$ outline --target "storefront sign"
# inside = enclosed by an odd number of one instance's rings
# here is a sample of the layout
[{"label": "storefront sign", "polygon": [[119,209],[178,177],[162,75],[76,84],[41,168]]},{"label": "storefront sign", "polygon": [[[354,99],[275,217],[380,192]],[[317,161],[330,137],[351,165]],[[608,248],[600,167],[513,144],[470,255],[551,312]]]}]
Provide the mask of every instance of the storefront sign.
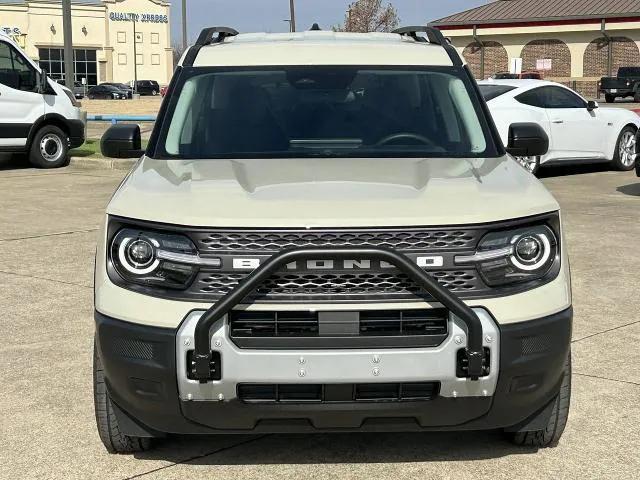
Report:
[{"label": "storefront sign", "polygon": [[19,27],[11,26],[0,26],[0,31],[10,36],[18,36],[22,35],[22,33]]},{"label": "storefront sign", "polygon": [[166,15],[155,14],[145,13],[141,14],[133,13],[110,12],[109,17],[111,21],[130,21],[146,23],[168,23],[168,16]]}]

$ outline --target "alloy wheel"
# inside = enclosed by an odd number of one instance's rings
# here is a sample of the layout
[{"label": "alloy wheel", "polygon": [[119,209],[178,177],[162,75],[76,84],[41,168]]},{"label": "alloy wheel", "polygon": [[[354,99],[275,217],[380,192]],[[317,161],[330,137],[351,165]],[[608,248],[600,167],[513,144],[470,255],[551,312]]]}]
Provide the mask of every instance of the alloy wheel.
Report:
[{"label": "alloy wheel", "polygon": [[634,133],[630,131],[626,131],[621,136],[618,148],[619,148],[619,153],[620,161],[625,167],[629,167],[633,165],[636,160],[636,137]]}]

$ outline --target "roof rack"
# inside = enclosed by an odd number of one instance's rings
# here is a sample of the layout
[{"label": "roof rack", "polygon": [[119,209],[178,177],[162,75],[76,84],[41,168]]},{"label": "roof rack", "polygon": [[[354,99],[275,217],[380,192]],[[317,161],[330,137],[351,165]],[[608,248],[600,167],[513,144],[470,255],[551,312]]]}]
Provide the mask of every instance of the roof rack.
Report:
[{"label": "roof rack", "polygon": [[[441,31],[435,27],[431,26],[410,26],[406,27],[402,27],[395,30],[392,33],[410,37],[419,42],[424,42],[428,41],[431,44],[442,46],[447,52],[454,66],[462,66],[463,63],[458,53],[449,40],[445,38]],[[426,33],[426,39],[417,35],[419,33]]]},{"label": "roof rack", "polygon": [[[204,46],[217,43],[222,43],[226,38],[239,35],[239,32],[232,28],[221,26],[214,27],[210,27],[203,29],[195,43],[188,51],[183,62],[183,66],[192,67],[200,49]],[[214,37],[216,33],[218,36]]]}]

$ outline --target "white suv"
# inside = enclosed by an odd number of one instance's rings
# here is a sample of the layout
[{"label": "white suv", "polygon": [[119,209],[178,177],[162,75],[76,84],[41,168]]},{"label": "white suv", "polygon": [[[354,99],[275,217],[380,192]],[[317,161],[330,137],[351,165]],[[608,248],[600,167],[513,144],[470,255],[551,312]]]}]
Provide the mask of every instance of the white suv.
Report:
[{"label": "white suv", "polygon": [[[391,34],[357,34],[314,31],[290,34],[238,34],[234,29],[206,28],[178,65],[146,151],[140,151],[140,129],[134,125],[114,125],[102,138],[102,153],[115,158],[142,156],[109,203],[98,245],[95,275],[95,340],[94,373],[96,417],[101,440],[111,453],[147,450],[151,439],[171,433],[191,434],[281,432],[504,429],[518,445],[554,446],[564,430],[569,406],[572,309],[569,269],[558,204],[539,181],[508,156],[471,73],[439,31],[425,27],[404,28]],[[543,155],[548,147],[548,136],[536,125],[514,123],[507,150],[514,155]]]},{"label": "white suv", "polygon": [[68,150],[83,145],[85,138],[85,125],[81,117],[81,112],[71,91],[48,78],[38,65],[30,59],[10,37],[0,32],[0,152],[28,152],[31,164],[39,168],[56,168],[66,165],[68,158]]}]

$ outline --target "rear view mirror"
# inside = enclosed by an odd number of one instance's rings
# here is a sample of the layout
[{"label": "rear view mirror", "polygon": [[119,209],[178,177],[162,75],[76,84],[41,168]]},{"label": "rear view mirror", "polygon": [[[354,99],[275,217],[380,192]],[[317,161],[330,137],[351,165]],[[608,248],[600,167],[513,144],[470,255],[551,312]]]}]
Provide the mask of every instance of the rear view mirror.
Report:
[{"label": "rear view mirror", "polygon": [[103,155],[108,158],[140,158],[144,153],[141,147],[141,134],[139,125],[125,124],[111,126],[103,135],[101,141],[101,151]]},{"label": "rear view mirror", "polygon": [[513,156],[519,157],[540,156],[544,155],[548,152],[549,144],[549,139],[546,133],[541,126],[535,123],[515,123],[510,126],[509,131],[509,140],[506,150]]}]

